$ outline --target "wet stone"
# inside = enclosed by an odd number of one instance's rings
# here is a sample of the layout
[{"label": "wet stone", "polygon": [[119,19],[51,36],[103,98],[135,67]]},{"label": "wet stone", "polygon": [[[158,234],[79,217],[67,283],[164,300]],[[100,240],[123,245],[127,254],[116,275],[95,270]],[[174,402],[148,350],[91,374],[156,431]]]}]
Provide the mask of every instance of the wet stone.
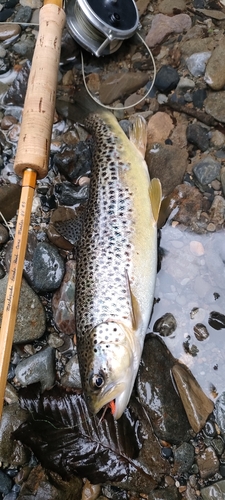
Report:
[{"label": "wet stone", "polygon": [[196,457],[196,461],[199,468],[200,476],[203,479],[207,479],[213,476],[219,471],[219,461],[213,448],[213,447],[210,446],[205,449],[203,453],[202,453]]},{"label": "wet stone", "polygon": [[217,398],[215,405],[215,415],[216,421],[220,429],[223,438],[225,438],[225,392],[221,392],[223,393]]},{"label": "wet stone", "polygon": [[224,66],[221,62],[221,56],[222,58],[224,53],[225,47],[225,38],[223,37],[219,44],[214,50],[207,64],[204,80],[211,88],[215,90],[220,90],[224,88],[225,82],[225,71]]},{"label": "wet stone", "polygon": [[206,437],[214,438],[216,435],[216,430],[214,422],[210,421],[207,421],[203,429],[203,433],[204,433]]},{"label": "wet stone", "polygon": [[219,176],[221,167],[221,164],[215,160],[209,154],[208,156],[198,162],[194,165],[193,170],[194,177],[198,184],[203,187],[211,182]]},{"label": "wet stone", "polygon": [[164,337],[169,336],[175,331],[177,327],[177,323],[175,317],[170,313],[165,313],[163,316],[156,321],[153,327],[153,331],[158,333],[162,336]]},{"label": "wet stone", "polygon": [[[43,334],[45,330],[45,312],[42,304],[39,298],[26,282],[25,280],[22,280],[22,284],[21,289],[16,323],[14,333],[14,343],[18,343],[31,341],[40,338]],[[1,322],[5,296],[8,279],[7,275],[0,280],[0,322]]]},{"label": "wet stone", "polygon": [[52,472],[50,473],[42,469],[41,465],[37,465],[37,466],[33,468],[27,479],[23,484],[19,495],[17,500],[66,500],[74,498],[74,499],[79,500],[81,499],[82,485],[82,480],[76,476],[65,482],[58,474]]},{"label": "wet stone", "polygon": [[178,500],[180,499],[180,495],[178,489],[175,487],[177,486],[170,486],[164,489],[156,489],[150,492],[148,496],[148,500]]},{"label": "wet stone", "polygon": [[160,178],[162,187],[163,195],[166,196],[172,192],[176,186],[182,182],[184,173],[186,169],[188,158],[187,152],[183,149],[172,145],[166,145],[160,144],[155,148],[147,148],[146,156],[146,160],[151,178],[158,177]]},{"label": "wet stone", "polygon": [[21,70],[17,75],[13,82],[4,96],[4,104],[11,104],[19,106],[23,106],[26,93],[27,86],[29,74],[30,72],[30,67],[31,65],[29,61],[26,61],[23,66]]},{"label": "wet stone", "polygon": [[6,243],[9,237],[9,234],[8,229],[6,229],[1,223],[0,225],[0,246]]},{"label": "wet stone", "polygon": [[183,474],[181,473],[187,472],[191,470],[191,467],[194,461],[194,455],[195,455],[194,451],[194,447],[190,444],[186,442],[183,442],[180,446],[174,449],[174,467],[178,470],[178,474]]},{"label": "wet stone", "polygon": [[224,448],[224,442],[221,436],[217,436],[219,437],[213,438],[211,443],[214,448],[217,455],[218,456],[222,455]]},{"label": "wet stone", "polygon": [[200,431],[205,424],[208,417],[212,412],[214,407],[213,403],[205,394],[196,380],[193,375],[185,365],[177,363],[172,367],[172,373],[179,393],[190,424],[192,428],[196,433]]},{"label": "wet stone", "polygon": [[77,354],[71,358],[65,366],[65,373],[63,376],[61,381],[63,386],[68,387],[81,388],[81,383],[79,367],[78,359]]},{"label": "wet stone", "polygon": [[0,460],[3,464],[4,467],[11,465],[17,466],[18,465],[22,465],[26,462],[29,455],[24,452],[24,448],[20,443],[15,441],[11,439],[11,433],[18,428],[21,424],[27,420],[28,416],[28,412],[21,409],[18,403],[15,403],[4,407],[0,424]]},{"label": "wet stone", "polygon": [[[170,375],[171,369],[174,363],[174,359],[167,349],[165,345],[160,338],[154,335],[151,335],[147,337],[144,347],[142,359],[138,374],[137,383],[137,389],[139,398],[141,402],[146,409],[150,416],[154,431],[158,438],[176,444],[180,443],[188,435],[189,425],[180,399],[174,388]],[[163,373],[158,369],[159,365],[164,367]]]},{"label": "wet stone", "polygon": [[32,55],[34,49],[35,41],[29,38],[28,38],[24,41],[20,41],[14,44],[12,48],[13,51],[18,55],[26,57],[30,59]]},{"label": "wet stone", "polygon": [[88,186],[79,187],[75,186],[69,182],[66,181],[62,183],[57,185],[56,185],[55,189],[56,195],[60,204],[61,205],[72,206],[80,202],[85,202],[88,198],[89,190]]},{"label": "wet stone", "polygon": [[36,248],[34,252],[33,263],[33,281],[35,289],[40,292],[44,292],[51,291],[57,289],[60,285],[62,281],[65,269],[65,264],[57,249],[48,243],[39,243]]},{"label": "wet stone", "polygon": [[197,123],[192,124],[188,125],[187,130],[187,140],[192,144],[202,151],[206,151],[209,147],[209,139],[208,130]]},{"label": "wet stone", "polygon": [[37,382],[41,382],[42,392],[46,389],[50,389],[54,385],[55,377],[54,361],[55,357],[53,348],[49,347],[43,349],[37,353],[29,357],[22,360],[17,366],[15,372],[16,377],[18,381],[22,386],[26,386]]},{"label": "wet stone", "polygon": [[66,334],[75,334],[75,288],[76,266],[76,261],[71,260],[66,263],[66,271],[62,282],[60,287],[54,294],[52,300],[52,304],[53,318],[59,331],[60,331]]},{"label": "wet stone", "polygon": [[[16,213],[16,212],[19,206],[20,195],[21,193],[21,189],[19,186],[11,184],[12,185],[8,185],[0,186],[0,211],[3,215],[6,220],[8,221],[17,214]],[[0,222],[1,220],[1,213],[0,215]]]},{"label": "wet stone", "polygon": [[206,326],[205,325],[201,323],[197,323],[193,328],[195,336],[198,341],[202,341],[208,338],[209,334],[209,333]]},{"label": "wet stone", "polygon": [[0,469],[0,492],[6,495],[10,492],[11,489],[13,484],[11,478],[5,473]]},{"label": "wet stone", "polygon": [[209,93],[204,103],[206,112],[212,116],[217,120],[223,123],[225,123],[225,91],[216,91],[218,92],[213,92]]},{"label": "wet stone", "polygon": [[225,315],[220,313],[221,312],[213,311],[209,313],[211,314],[210,315],[208,321],[209,325],[216,330],[220,330],[225,328]]},{"label": "wet stone", "polygon": [[191,29],[191,18],[186,14],[179,14],[172,17],[164,15],[160,13],[161,14],[156,14],[153,18],[152,24],[150,29],[146,37],[145,41],[149,47],[153,47],[163,41],[165,37],[171,33],[181,33],[185,30]]},{"label": "wet stone", "polygon": [[178,73],[176,69],[172,67],[167,65],[163,65],[158,72],[156,76],[155,83],[155,87],[161,92],[167,93],[176,88],[180,78]]}]

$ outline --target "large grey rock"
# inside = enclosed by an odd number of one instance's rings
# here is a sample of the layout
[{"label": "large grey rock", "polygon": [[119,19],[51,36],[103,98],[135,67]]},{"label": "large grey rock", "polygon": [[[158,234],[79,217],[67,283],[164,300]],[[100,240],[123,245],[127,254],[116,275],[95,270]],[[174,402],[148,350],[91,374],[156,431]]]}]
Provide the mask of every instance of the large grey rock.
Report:
[{"label": "large grey rock", "polygon": [[[19,303],[15,328],[14,333],[14,343],[22,343],[32,341],[40,338],[44,334],[46,321],[45,318],[45,312],[42,304],[39,298],[26,282],[23,278],[21,287]],[[0,323],[1,325],[6,290],[8,279],[8,274],[0,280]]]}]

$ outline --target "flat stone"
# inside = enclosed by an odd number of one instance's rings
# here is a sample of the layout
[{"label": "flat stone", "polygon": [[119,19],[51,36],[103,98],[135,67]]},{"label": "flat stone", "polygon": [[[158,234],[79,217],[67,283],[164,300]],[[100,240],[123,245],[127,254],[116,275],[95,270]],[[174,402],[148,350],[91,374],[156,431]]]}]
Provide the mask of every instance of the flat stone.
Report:
[{"label": "flat stone", "polygon": [[188,57],[194,54],[194,53],[198,53],[211,52],[217,45],[217,43],[213,37],[205,37],[204,39],[204,35],[203,33],[201,38],[201,36],[194,36],[189,39],[188,37],[188,39],[184,37],[184,39],[180,44],[180,49],[182,53],[182,55]]},{"label": "flat stone", "polygon": [[[28,23],[31,19],[32,13],[32,9],[28,6],[23,6],[25,7],[20,7],[20,8],[16,13],[14,20],[14,22],[23,23]],[[14,50],[14,45],[13,48],[12,46],[13,50]],[[27,40],[28,42],[28,39]]]},{"label": "flat stone", "polygon": [[[175,390],[170,376],[170,372],[175,360],[168,350],[164,343],[158,336],[151,334],[146,339],[143,352],[141,366],[140,364],[137,380],[137,390],[140,401],[148,413],[155,433],[158,438],[169,442],[177,444],[181,442],[188,436],[189,426],[181,400]],[[159,369],[160,365],[164,367],[161,373]]]},{"label": "flat stone", "polygon": [[219,92],[210,93],[207,98],[206,98],[204,103],[205,105],[205,111],[212,116],[217,120],[223,123],[225,123],[225,91],[217,91]]},{"label": "flat stone", "polygon": [[23,465],[27,460],[29,454],[25,453],[24,448],[21,444],[11,439],[12,432],[16,430],[21,424],[27,420],[29,413],[25,410],[21,409],[18,403],[14,403],[10,405],[4,406],[2,416],[0,423],[0,460],[6,468],[9,464],[16,466]]},{"label": "flat stone", "polygon": [[186,63],[189,71],[194,77],[198,77],[203,76],[205,72],[206,64],[211,55],[211,52],[204,52],[196,53],[196,52],[186,59]]},{"label": "flat stone", "polygon": [[106,104],[110,104],[115,101],[133,93],[144,86],[149,80],[149,76],[145,73],[137,73],[133,72],[123,73],[116,72],[104,80],[100,87],[99,95],[100,101]]},{"label": "flat stone", "polygon": [[212,412],[214,408],[213,402],[205,395],[200,386],[192,374],[185,365],[177,363],[173,366],[172,371],[183,405],[190,424],[192,428],[196,433],[200,431],[204,426],[208,417]]},{"label": "flat stone", "polygon": [[196,461],[199,468],[200,476],[203,479],[207,479],[213,476],[219,471],[219,460],[216,455],[215,451],[212,446],[208,446],[201,454],[196,457]]},{"label": "flat stone", "polygon": [[70,259],[66,264],[66,271],[62,282],[60,287],[54,294],[52,300],[52,304],[53,318],[59,331],[68,334],[75,334],[75,290],[76,268],[76,262]]},{"label": "flat stone", "polygon": [[163,143],[170,135],[170,134],[174,127],[173,122],[169,115],[167,113],[161,112],[156,112],[150,119],[148,123],[147,130],[147,140],[148,144],[155,143]]},{"label": "flat stone", "polygon": [[223,58],[225,50],[225,38],[223,37],[218,46],[213,50],[212,54],[207,63],[204,79],[207,84],[214,90],[220,90],[224,87],[225,83],[225,68],[221,61]]},{"label": "flat stone", "polygon": [[192,24],[190,16],[186,14],[179,14],[172,17],[166,16],[163,14],[156,14],[153,19],[151,27],[145,39],[146,42],[149,47],[153,47],[158,44],[162,42],[166,36],[172,33],[181,33],[185,30],[190,29]]},{"label": "flat stone", "polygon": [[186,10],[186,4],[185,0],[163,0],[159,2],[158,7],[159,12],[166,15],[175,15],[173,14],[177,11],[179,11],[181,12]]},{"label": "flat stone", "polygon": [[151,178],[156,177],[160,179],[162,186],[163,195],[166,196],[173,191],[175,187],[182,182],[183,178],[187,165],[188,157],[186,149],[181,149],[175,146],[165,145],[160,145],[155,148],[148,148],[146,155],[146,160],[149,170]]},{"label": "flat stone", "polygon": [[222,481],[218,481],[209,486],[202,488],[201,489],[201,495],[203,499],[204,500],[210,500],[214,499],[223,500],[225,496],[225,480],[220,480]]},{"label": "flat stone", "polygon": [[197,182],[196,183],[201,185],[202,187],[209,184],[210,183],[220,175],[221,165],[218,161],[214,160],[213,156],[207,155],[206,157],[194,164],[193,171],[194,177]]},{"label": "flat stone", "polygon": [[198,9],[198,11],[206,16],[220,21],[225,19],[225,13],[219,10],[207,9]]},{"label": "flat stone", "polygon": [[[42,304],[39,298],[26,282],[23,278],[20,294],[16,323],[14,333],[14,343],[22,343],[31,341],[35,340],[39,338],[44,334],[45,330],[45,312]],[[0,280],[0,324],[2,319],[3,310],[7,284],[8,280],[8,275]]]},{"label": "flat stone", "polygon": [[55,374],[54,361],[55,357],[54,353],[54,349],[50,347],[45,348],[33,355],[29,357],[24,359],[16,366],[15,373],[16,377],[18,381],[22,386],[26,386],[35,383],[40,382],[42,390],[49,389],[54,385],[55,379]]},{"label": "flat stone", "polygon": [[21,32],[21,28],[18,23],[14,25],[10,23],[5,23],[1,25],[0,26],[0,41],[3,41],[20,34]]}]

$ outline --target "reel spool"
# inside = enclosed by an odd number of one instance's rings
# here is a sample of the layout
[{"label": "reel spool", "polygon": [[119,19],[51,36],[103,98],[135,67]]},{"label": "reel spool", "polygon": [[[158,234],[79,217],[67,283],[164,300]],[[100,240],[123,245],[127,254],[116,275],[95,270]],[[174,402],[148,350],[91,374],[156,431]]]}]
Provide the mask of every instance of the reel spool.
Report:
[{"label": "reel spool", "polygon": [[118,50],[124,40],[133,36],[137,29],[139,24],[139,20],[137,8],[134,0],[65,0],[65,9],[67,20],[67,26],[68,30],[73,37],[82,47],[98,57],[104,55],[110,54]]}]

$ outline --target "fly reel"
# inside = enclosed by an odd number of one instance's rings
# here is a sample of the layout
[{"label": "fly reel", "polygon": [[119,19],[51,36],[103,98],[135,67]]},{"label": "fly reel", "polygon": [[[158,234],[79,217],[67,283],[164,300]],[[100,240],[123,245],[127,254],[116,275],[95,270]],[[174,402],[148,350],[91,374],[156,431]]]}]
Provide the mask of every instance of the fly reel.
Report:
[{"label": "fly reel", "polygon": [[67,26],[68,30],[73,37],[82,47],[98,57],[104,55],[110,54],[118,50],[124,40],[129,38],[134,35],[138,27],[139,21],[137,8],[134,0],[65,0],[65,9],[67,20]]}]

